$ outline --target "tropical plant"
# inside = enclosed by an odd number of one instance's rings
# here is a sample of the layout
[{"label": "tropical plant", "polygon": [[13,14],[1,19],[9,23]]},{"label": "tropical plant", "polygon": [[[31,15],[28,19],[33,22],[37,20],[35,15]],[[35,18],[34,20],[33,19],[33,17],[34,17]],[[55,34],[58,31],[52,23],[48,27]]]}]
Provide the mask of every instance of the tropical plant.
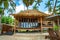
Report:
[{"label": "tropical plant", "polygon": [[46,7],[48,7],[48,11],[51,12],[52,10],[52,9],[51,5],[50,0],[46,3]]},{"label": "tropical plant", "polygon": [[53,10],[53,13],[57,14],[56,13],[56,9],[57,1],[59,0],[56,0],[55,3]]},{"label": "tropical plant", "polygon": [[59,30],[59,27],[56,25],[54,25],[53,30],[56,30],[54,31]]},{"label": "tropical plant", "polygon": [[28,6],[33,4],[34,0],[23,0],[23,2],[26,6],[28,10]]},{"label": "tropical plant", "polygon": [[[48,11],[51,12],[53,13],[51,14],[57,14],[57,11],[59,11],[59,7],[57,7],[57,4],[59,6],[58,3],[60,3],[60,1],[56,0],[50,0],[46,3],[46,7],[48,7]],[[58,9],[57,10],[57,8],[58,8]]]},{"label": "tropical plant", "polygon": [[60,3],[57,7],[56,12],[57,10],[57,14],[60,14]]},{"label": "tropical plant", "polygon": [[28,7],[30,4],[31,6],[34,1],[35,0],[23,0],[23,3]]},{"label": "tropical plant", "polygon": [[11,8],[9,8],[7,12],[7,13],[12,14],[13,14],[14,11],[15,13],[15,8],[14,10]]},{"label": "tropical plant", "polygon": [[37,3],[33,6],[33,9],[39,10],[36,8],[39,6],[36,5]]},{"label": "tropical plant", "polygon": [[39,6],[40,4],[42,1],[43,0],[23,0],[23,2],[26,6],[28,10],[28,6],[32,5],[34,2],[36,3],[34,7],[33,8],[33,9],[38,7],[36,7],[37,3]]},{"label": "tropical plant", "polygon": [[[1,18],[4,14],[5,12],[3,11],[8,10],[9,10],[10,13],[10,10],[15,10],[15,7],[16,5],[13,0],[0,0],[0,20]],[[11,6],[12,9],[10,9]],[[1,24],[1,19],[0,22]]]},{"label": "tropical plant", "polygon": [[13,0],[0,0],[0,14],[4,14],[4,11],[9,8],[10,5],[14,11],[15,10],[15,6],[16,6]]},{"label": "tropical plant", "polygon": [[1,19],[1,23],[9,24],[13,25],[14,23],[14,19],[12,17],[8,16],[3,16]]}]

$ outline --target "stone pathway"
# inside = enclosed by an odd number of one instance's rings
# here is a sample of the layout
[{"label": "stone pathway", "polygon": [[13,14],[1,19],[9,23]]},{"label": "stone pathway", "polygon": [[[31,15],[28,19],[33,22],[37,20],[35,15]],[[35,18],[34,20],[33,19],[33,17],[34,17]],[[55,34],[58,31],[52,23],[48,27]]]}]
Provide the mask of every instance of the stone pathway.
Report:
[{"label": "stone pathway", "polygon": [[7,35],[4,35],[0,36],[0,40],[48,40],[50,39],[45,39],[45,35],[41,35],[40,33],[18,33],[14,35],[9,35],[11,36]]}]

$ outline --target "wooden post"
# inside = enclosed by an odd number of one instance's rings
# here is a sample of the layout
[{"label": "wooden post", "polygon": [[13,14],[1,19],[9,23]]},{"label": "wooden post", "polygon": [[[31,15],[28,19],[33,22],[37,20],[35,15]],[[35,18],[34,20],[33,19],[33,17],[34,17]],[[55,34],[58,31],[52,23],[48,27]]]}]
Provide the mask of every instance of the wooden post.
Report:
[{"label": "wooden post", "polygon": [[41,19],[41,33],[43,31],[42,26],[42,16]]},{"label": "wooden post", "polygon": [[53,20],[53,28],[55,26],[55,22]]},{"label": "wooden post", "polygon": [[[59,18],[57,18],[57,23],[59,28]],[[58,28],[58,30],[59,30],[59,29]]]},{"label": "wooden post", "polygon": [[15,21],[14,30],[14,34],[15,36],[15,32],[16,22],[16,18]]},{"label": "wooden post", "polygon": [[57,23],[59,27],[59,18],[57,18]]}]

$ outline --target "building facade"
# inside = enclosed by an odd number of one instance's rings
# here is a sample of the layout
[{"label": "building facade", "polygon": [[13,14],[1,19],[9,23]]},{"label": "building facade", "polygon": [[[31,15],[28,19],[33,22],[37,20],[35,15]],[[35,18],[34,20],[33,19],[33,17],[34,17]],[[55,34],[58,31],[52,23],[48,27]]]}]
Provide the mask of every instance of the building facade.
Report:
[{"label": "building facade", "polygon": [[42,12],[35,10],[25,10],[27,11],[23,11],[19,13],[14,14],[10,14],[13,16],[14,16],[14,17],[16,21],[15,24],[17,22],[19,24],[15,25],[16,29],[14,30],[40,30],[41,31],[46,28],[53,28],[53,24],[52,21],[45,20],[47,16],[50,16]]}]

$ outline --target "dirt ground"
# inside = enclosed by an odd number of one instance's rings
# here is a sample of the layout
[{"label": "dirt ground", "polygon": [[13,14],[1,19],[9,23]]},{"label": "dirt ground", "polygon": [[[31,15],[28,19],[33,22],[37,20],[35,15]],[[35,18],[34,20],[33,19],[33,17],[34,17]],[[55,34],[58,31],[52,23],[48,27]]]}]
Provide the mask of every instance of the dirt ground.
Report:
[{"label": "dirt ground", "polygon": [[2,35],[0,36],[0,40],[48,40],[50,39],[45,39],[45,35],[47,34],[37,33],[17,33],[13,35]]}]

